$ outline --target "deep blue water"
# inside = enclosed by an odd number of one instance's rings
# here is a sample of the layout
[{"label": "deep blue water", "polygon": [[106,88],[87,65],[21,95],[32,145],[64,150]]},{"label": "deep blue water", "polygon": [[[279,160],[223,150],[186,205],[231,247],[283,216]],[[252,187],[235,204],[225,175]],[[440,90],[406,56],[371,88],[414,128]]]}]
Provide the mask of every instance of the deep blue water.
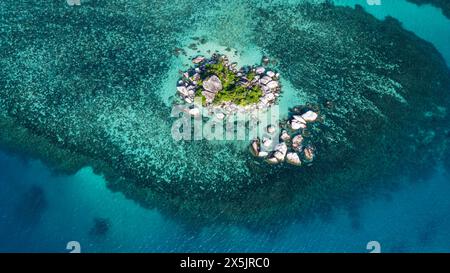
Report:
[{"label": "deep blue water", "polygon": [[[205,228],[195,232],[187,230],[161,215],[158,211],[143,209],[120,193],[114,193],[106,188],[105,181],[87,168],[73,176],[55,175],[38,161],[0,153],[0,251],[29,252],[49,251],[54,252],[66,252],[66,242],[79,241],[83,251],[94,252],[232,252],[236,251],[289,252],[366,252],[366,243],[373,240],[379,241],[383,251],[400,252],[433,251],[450,252],[450,208],[450,179],[438,173],[430,181],[408,183],[382,199],[368,201],[353,211],[335,211],[328,219],[316,219],[308,223],[296,223],[295,219],[286,219],[285,228],[268,233],[251,231],[235,226],[221,226]],[[383,1],[381,6],[365,7],[380,19],[390,15],[400,20],[406,29],[413,31],[422,38],[433,43],[450,64],[450,21],[444,17],[438,9],[428,6],[419,7],[402,1]],[[106,219],[108,230],[103,234],[100,226],[95,233],[94,224],[95,219]],[[342,4],[351,5],[362,1],[337,1]]]}]

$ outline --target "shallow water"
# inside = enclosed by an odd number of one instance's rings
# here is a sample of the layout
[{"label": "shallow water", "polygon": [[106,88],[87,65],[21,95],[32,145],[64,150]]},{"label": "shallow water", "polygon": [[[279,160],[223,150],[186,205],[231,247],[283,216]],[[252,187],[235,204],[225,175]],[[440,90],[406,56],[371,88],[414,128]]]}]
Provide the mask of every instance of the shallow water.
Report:
[{"label": "shallow water", "polygon": [[[285,219],[285,229],[261,232],[251,231],[235,226],[216,226],[197,230],[187,229],[161,215],[158,211],[142,208],[133,201],[127,199],[120,193],[115,193],[106,188],[103,178],[94,174],[91,169],[85,168],[73,176],[55,175],[37,161],[0,153],[0,251],[45,251],[66,252],[65,246],[68,241],[79,241],[84,252],[125,252],[129,251],[148,252],[180,252],[187,251],[224,252],[228,251],[319,252],[366,252],[366,243],[375,239],[381,243],[382,251],[404,252],[421,251],[450,251],[450,221],[446,218],[450,211],[450,186],[448,177],[438,174],[428,181],[408,184],[376,201],[367,201],[363,207],[333,212],[326,218],[318,218],[306,223],[298,223],[293,219]],[[450,22],[438,9],[428,6],[418,7],[404,1],[383,1],[382,6],[367,6],[364,1],[342,1],[338,4],[346,5],[361,4],[371,13],[380,19],[389,14],[403,23],[404,27],[433,44],[450,64]],[[261,52],[245,39],[240,38],[235,49],[242,53],[234,59],[243,64],[252,64],[258,62],[262,56]],[[160,97],[167,105],[172,94],[171,86],[177,77],[179,68],[188,58],[174,58],[162,87]],[[105,235],[96,236],[91,234],[95,218],[107,218],[111,226]],[[285,80],[285,95],[280,103],[285,110],[292,99],[293,89]],[[201,52],[218,48],[224,51],[227,45],[219,45],[213,40],[198,48]],[[203,36],[208,29],[198,28],[196,35]],[[235,40],[237,37],[220,37],[220,41]],[[244,29],[236,36],[242,38],[246,35]],[[189,36],[184,43],[187,47],[192,40]],[[188,55],[198,53],[188,51]]]}]

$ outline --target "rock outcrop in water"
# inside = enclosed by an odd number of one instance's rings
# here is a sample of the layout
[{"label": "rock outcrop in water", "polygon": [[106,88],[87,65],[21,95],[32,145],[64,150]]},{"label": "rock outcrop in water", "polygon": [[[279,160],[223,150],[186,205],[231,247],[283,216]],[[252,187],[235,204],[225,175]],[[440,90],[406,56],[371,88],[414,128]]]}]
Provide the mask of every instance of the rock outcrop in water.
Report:
[{"label": "rock outcrop in water", "polygon": [[[359,198],[373,196],[376,188],[391,188],[399,175],[423,176],[432,171],[448,150],[449,116],[444,110],[450,106],[449,94],[450,84],[448,67],[433,46],[402,28],[399,22],[391,18],[380,21],[358,8],[335,7],[329,4],[267,7],[256,8],[253,2],[240,3],[248,16],[234,18],[245,21],[238,26],[213,18],[202,18],[204,9],[201,1],[182,1],[148,7],[139,1],[125,5],[120,1],[87,2],[76,8],[60,3],[37,4],[7,0],[0,3],[3,21],[0,30],[0,143],[12,150],[29,153],[63,170],[74,172],[87,164],[105,176],[111,189],[119,191],[146,207],[155,207],[176,218],[201,224],[225,221],[252,226],[266,226],[281,218],[326,211]],[[245,150],[226,144],[218,145],[204,141],[176,142],[170,139],[170,108],[160,100],[162,75],[168,71],[173,49],[180,46],[177,37],[189,35],[196,23],[210,28],[211,39],[233,40],[234,35],[246,35],[269,56],[277,60],[276,68],[298,92],[299,97],[308,98],[310,108],[324,117],[323,121],[311,124],[305,135],[314,139],[314,146],[305,146],[307,160],[314,160],[312,167],[303,169],[289,164],[262,165]],[[216,3],[219,14],[233,14],[226,4]],[[289,154],[289,161],[296,162],[295,156]],[[295,142],[302,145],[298,137]]]},{"label": "rock outcrop in water", "polygon": [[[250,144],[250,151],[255,157],[264,158],[267,163],[272,164],[277,164],[285,162],[295,166],[302,166],[302,160],[309,165],[312,163],[315,157],[315,149],[309,138],[305,141],[304,135],[306,134],[308,124],[316,121],[319,117],[317,113],[309,109],[308,107],[296,106],[291,111],[288,120],[281,121],[278,126],[282,128],[282,131],[278,135],[274,135],[275,131],[275,126],[269,125],[266,133],[262,140],[255,138]],[[308,143],[308,145],[303,144]]]},{"label": "rock outcrop in water", "polygon": [[199,108],[206,107],[204,112],[215,113],[221,113],[225,116],[239,112],[246,113],[259,110],[263,111],[270,107],[277,101],[277,97],[280,96],[281,88],[279,81],[279,74],[262,66],[257,67],[247,66],[237,69],[237,63],[231,63],[226,55],[221,55],[214,53],[209,59],[202,56],[195,57],[192,61],[195,66],[182,73],[182,77],[178,82],[177,90],[179,96],[183,101],[183,103],[191,104]]}]

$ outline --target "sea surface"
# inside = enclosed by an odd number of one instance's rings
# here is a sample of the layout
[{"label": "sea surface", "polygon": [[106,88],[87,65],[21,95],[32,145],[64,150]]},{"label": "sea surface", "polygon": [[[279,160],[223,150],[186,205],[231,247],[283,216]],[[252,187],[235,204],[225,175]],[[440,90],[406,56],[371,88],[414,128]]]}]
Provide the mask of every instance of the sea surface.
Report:
[{"label": "sea surface", "polygon": [[[82,252],[370,252],[366,248],[368,241],[380,242],[382,252],[450,252],[450,179],[442,173],[437,173],[427,181],[409,181],[402,186],[377,200],[371,200],[352,210],[337,210],[325,218],[318,218],[305,223],[292,219],[285,219],[284,228],[268,231],[248,230],[238,226],[214,226],[197,229],[182,226],[172,219],[167,218],[156,210],[144,209],[133,201],[127,199],[119,192],[113,192],[107,188],[103,178],[93,173],[92,169],[86,168],[71,176],[53,173],[38,160],[0,150],[0,252],[70,252],[66,248],[68,241],[78,241]],[[391,16],[399,20],[405,28],[434,45],[450,65],[450,22],[439,9],[426,5],[420,7],[403,0],[382,0],[380,6],[370,6],[364,1],[353,1],[337,0],[336,4],[352,6],[360,3],[366,10],[380,19]],[[256,50],[250,50],[240,61],[250,63],[261,58]],[[171,94],[160,94],[164,98]]]}]

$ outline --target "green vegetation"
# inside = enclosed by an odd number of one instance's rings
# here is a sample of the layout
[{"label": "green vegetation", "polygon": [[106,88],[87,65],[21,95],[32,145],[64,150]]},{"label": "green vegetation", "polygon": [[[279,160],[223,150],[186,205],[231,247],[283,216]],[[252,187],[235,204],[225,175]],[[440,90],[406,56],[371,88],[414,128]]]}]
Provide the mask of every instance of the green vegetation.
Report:
[{"label": "green vegetation", "polygon": [[251,81],[255,78],[256,74],[256,73],[252,71],[248,73],[246,77],[249,81]]},{"label": "green vegetation", "polygon": [[[238,78],[235,73],[228,68],[223,62],[219,61],[218,63],[214,64],[210,64],[206,65],[206,71],[202,80],[198,80],[200,86],[202,81],[205,78],[215,75],[219,78],[222,84],[223,88],[220,92],[217,93],[214,99],[213,104],[219,104],[223,102],[231,102],[237,105],[244,106],[252,104],[257,103],[262,96],[263,96],[263,92],[259,86],[246,86],[237,84]],[[206,98],[200,93],[202,92],[197,92],[196,96],[202,96],[202,104],[205,105],[206,103]],[[255,76],[255,72],[250,72],[246,77],[251,81]]]},{"label": "green vegetation", "polygon": [[213,104],[219,104],[222,102],[232,102],[238,105],[244,106],[256,103],[260,100],[258,99],[264,94],[259,86],[255,86],[251,88],[248,88],[244,86],[236,86],[232,89],[228,90],[223,90],[217,93],[214,99]]},{"label": "green vegetation", "polygon": [[199,79],[196,81],[198,86],[202,86],[203,84],[203,79]]},{"label": "green vegetation", "polygon": [[229,90],[233,89],[238,79],[234,72],[229,69],[221,62],[216,63],[218,64],[210,64],[206,65],[206,73],[208,77],[212,75],[215,75],[221,80],[224,90]]},{"label": "green vegetation", "polygon": [[201,89],[197,89],[195,95],[196,98],[201,98],[201,100],[202,106],[206,106],[206,98],[201,92],[202,90]]}]

